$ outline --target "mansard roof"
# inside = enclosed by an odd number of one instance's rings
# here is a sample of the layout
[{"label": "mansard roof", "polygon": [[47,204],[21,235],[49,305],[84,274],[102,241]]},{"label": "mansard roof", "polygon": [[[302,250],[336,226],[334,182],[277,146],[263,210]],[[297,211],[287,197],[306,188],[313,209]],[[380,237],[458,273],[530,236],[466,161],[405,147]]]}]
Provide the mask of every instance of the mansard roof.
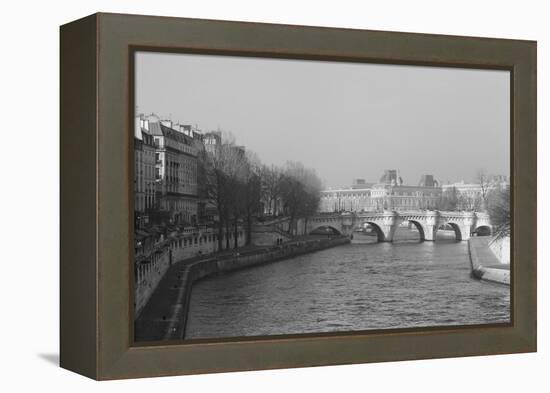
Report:
[{"label": "mansard roof", "polygon": [[161,128],[161,124],[157,122],[149,122],[149,132],[151,135],[158,136],[164,136],[164,134]]},{"label": "mansard roof", "polygon": [[193,144],[193,138],[181,132],[167,126],[166,126],[160,122],[149,122],[149,134],[156,136],[163,136],[177,141],[185,144],[189,145]]},{"label": "mansard roof", "polygon": [[181,132],[166,126],[162,123],[158,123],[156,124],[161,126],[160,127],[161,131],[165,137],[172,139],[185,144],[189,145],[193,144],[193,138]]}]

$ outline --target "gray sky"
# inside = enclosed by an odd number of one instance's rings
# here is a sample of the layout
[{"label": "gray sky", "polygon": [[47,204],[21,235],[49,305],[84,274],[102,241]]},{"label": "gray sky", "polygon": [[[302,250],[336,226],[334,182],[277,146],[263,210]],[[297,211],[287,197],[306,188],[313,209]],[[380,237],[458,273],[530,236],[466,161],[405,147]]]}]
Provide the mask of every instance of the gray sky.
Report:
[{"label": "gray sky", "polygon": [[441,182],[473,179],[477,168],[483,168],[491,174],[509,174],[509,72],[505,71],[328,62],[140,52],[136,56],[136,104],[140,113],[153,113],[186,124],[195,124],[204,131],[219,129],[233,133],[237,142],[256,152],[264,163],[282,164],[288,160],[302,161],[306,166],[315,168],[327,187],[347,186],[356,176],[377,182],[384,169],[399,169],[405,184],[417,184],[422,174],[432,174]]}]

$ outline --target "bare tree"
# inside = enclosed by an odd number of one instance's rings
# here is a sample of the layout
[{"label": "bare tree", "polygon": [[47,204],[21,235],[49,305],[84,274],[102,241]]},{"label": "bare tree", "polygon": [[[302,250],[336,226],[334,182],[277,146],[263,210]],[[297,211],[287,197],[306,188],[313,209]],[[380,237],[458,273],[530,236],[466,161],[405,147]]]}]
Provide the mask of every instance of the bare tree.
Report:
[{"label": "bare tree", "polygon": [[320,199],[320,192],[322,188],[322,183],[314,170],[306,167],[302,164],[298,162],[287,162],[284,169],[281,184],[281,194],[285,208],[285,212],[289,217],[289,233],[296,232],[297,218],[305,218],[307,227],[307,218],[317,212]]},{"label": "bare tree", "polygon": [[511,215],[510,192],[510,187],[508,186],[501,189],[494,189],[489,195],[490,201],[488,211],[491,220],[491,224],[495,227],[496,233],[502,236],[507,236],[510,234],[511,226]]},{"label": "bare tree", "polygon": [[261,198],[262,194],[261,173],[261,163],[257,155],[253,152],[247,151],[247,157],[244,178],[244,196],[243,200],[244,206],[244,213],[246,220],[246,245],[250,245],[252,232],[253,217],[261,214]]},{"label": "bare tree", "polygon": [[245,159],[244,150],[233,143],[226,143],[222,138],[222,143],[216,146],[215,150],[211,151],[202,150],[199,155],[199,170],[201,183],[201,189],[208,202],[216,208],[218,219],[218,247],[221,251],[223,245],[222,240],[224,236],[224,225],[225,227],[226,248],[230,247],[228,236],[229,232],[230,218],[237,215],[232,214],[235,210],[235,204],[238,199],[239,189],[236,185],[243,175]]},{"label": "bare tree", "polygon": [[259,174],[261,178],[262,190],[261,188],[262,195],[261,197],[264,204],[266,212],[274,216],[278,215],[278,204],[280,196],[282,176],[282,171],[277,167],[273,165],[270,166],[262,165]]},{"label": "bare tree", "polygon": [[479,184],[481,197],[482,207],[483,210],[486,210],[488,206],[487,199],[490,188],[490,178],[484,169],[478,169],[476,173],[476,182]]}]

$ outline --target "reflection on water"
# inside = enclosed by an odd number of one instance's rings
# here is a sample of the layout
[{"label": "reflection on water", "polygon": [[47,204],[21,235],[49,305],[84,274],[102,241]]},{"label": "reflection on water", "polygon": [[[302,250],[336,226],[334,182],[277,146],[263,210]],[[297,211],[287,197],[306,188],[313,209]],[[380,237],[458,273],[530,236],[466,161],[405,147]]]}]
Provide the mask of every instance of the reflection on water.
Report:
[{"label": "reflection on water", "polygon": [[357,234],[351,244],[249,269],[201,280],[193,287],[185,339],[344,331],[395,328],[509,322],[510,314],[510,298],[509,287],[484,283],[471,278],[466,242],[455,242],[451,233],[436,242],[417,243],[415,231],[401,230],[397,233],[395,243],[372,243],[373,237]]}]

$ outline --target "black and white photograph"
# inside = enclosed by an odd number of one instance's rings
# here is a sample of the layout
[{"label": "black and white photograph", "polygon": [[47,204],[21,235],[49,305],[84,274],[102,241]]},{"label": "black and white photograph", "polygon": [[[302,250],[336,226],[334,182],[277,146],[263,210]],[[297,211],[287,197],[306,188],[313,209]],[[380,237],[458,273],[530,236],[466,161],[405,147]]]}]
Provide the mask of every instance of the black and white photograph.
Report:
[{"label": "black and white photograph", "polygon": [[133,324],[135,342],[206,340],[276,336],[511,324],[510,267],[511,210],[510,71],[506,70],[293,59],[189,53],[171,53],[142,50],[134,54],[133,172],[134,196]]},{"label": "black and white photograph", "polygon": [[345,391],[448,393],[535,393],[548,391],[547,366],[550,362],[549,269],[544,266],[550,254],[550,170],[549,106],[550,96],[550,25],[544,2],[396,0],[390,2],[269,0],[134,1],[114,0],[44,2],[25,0],[4,3],[2,81],[5,121],[3,220],[2,330],[4,361],[0,392],[39,392],[47,387],[57,393],[183,391],[187,393],[337,393]]}]

